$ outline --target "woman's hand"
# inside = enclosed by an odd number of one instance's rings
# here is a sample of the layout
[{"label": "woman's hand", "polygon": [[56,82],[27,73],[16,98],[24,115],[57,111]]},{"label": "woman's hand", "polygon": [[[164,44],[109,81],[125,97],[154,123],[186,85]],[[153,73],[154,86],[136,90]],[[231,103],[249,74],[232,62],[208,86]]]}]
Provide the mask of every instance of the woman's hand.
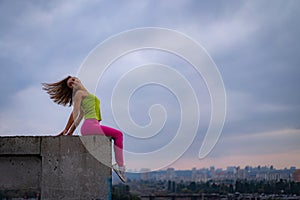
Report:
[{"label": "woman's hand", "polygon": [[56,137],[61,136],[67,134],[68,130],[64,129],[66,130],[64,130],[55,136]]},{"label": "woman's hand", "polygon": [[74,122],[73,115],[72,113],[71,113],[66,126],[65,129],[55,136],[56,137],[64,135],[72,135],[74,131],[75,130],[73,126],[72,126]]},{"label": "woman's hand", "polygon": [[73,134],[73,132],[70,132],[65,135],[72,136]]}]

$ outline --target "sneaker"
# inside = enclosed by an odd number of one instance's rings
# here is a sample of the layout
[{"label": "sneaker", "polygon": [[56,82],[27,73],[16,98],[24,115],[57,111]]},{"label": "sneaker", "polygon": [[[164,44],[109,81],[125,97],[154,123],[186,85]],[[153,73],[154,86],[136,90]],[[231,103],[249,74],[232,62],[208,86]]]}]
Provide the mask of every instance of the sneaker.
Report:
[{"label": "sneaker", "polygon": [[112,167],[115,172],[123,183],[127,182],[126,181],[125,168],[125,166],[123,166],[121,167],[116,164],[115,163]]}]

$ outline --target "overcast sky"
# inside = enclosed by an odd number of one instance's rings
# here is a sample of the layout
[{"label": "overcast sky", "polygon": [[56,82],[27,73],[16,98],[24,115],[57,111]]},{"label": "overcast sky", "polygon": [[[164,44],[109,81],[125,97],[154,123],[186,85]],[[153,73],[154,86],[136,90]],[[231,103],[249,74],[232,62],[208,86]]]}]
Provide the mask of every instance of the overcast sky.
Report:
[{"label": "overcast sky", "polygon": [[[239,0],[194,1],[190,0],[138,1],[58,1],[34,1],[0,0],[0,63],[1,67],[0,88],[2,95],[0,99],[0,135],[54,135],[63,129],[71,109],[55,105],[41,88],[41,83],[57,81],[70,74],[76,76],[84,60],[95,47],[112,36],[131,29],[147,27],[160,27],[177,31],[188,36],[203,46],[216,65],[223,79],[227,97],[227,112],[225,124],[220,138],[216,146],[205,159],[199,160],[197,156],[210,120],[210,96],[202,77],[196,74],[190,65],[179,57],[170,53],[156,50],[144,50],[133,52],[120,58],[110,66],[95,92],[101,100],[103,124],[119,128],[112,117],[111,93],[116,83],[122,75],[139,66],[149,63],[161,63],[174,68],[184,75],[193,87],[199,102],[201,119],[198,133],[193,143],[180,159],[169,165],[178,169],[186,169],[208,167],[213,165],[217,167],[255,165],[273,165],[277,168],[295,166],[300,168],[300,80],[300,44],[299,40],[300,0],[253,0],[249,1]],[[158,85],[147,85],[136,91],[129,103],[132,117],[135,123],[146,126],[149,122],[148,109],[154,104],[164,105],[168,118],[160,133],[147,139],[136,139],[124,132],[125,151],[144,152],[153,151],[165,145],[173,138],[180,123],[180,105],[171,91]],[[131,169],[150,168],[134,158],[127,161]]]}]

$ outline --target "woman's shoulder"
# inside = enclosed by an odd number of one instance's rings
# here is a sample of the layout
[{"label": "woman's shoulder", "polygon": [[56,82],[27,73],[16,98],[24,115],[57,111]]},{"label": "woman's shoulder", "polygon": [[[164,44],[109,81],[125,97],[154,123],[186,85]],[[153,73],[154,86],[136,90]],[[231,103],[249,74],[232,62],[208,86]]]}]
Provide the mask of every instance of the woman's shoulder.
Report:
[{"label": "woman's shoulder", "polygon": [[76,90],[75,97],[80,98],[84,98],[88,96],[89,94],[90,93],[84,90],[78,90],[77,92]]}]

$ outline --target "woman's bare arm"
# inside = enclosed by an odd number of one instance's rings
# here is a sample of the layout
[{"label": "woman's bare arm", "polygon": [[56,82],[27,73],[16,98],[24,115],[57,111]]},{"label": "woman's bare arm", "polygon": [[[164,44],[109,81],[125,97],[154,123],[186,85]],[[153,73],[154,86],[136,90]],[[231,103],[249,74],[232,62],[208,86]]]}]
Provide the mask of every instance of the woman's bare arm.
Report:
[{"label": "woman's bare arm", "polygon": [[73,112],[72,111],[73,115],[74,123],[75,121],[77,125],[79,123],[77,123],[81,112],[81,108],[80,107],[83,96],[83,92],[82,91],[78,91],[78,93],[77,91],[74,97],[74,101]]},{"label": "woman's bare arm", "polygon": [[61,132],[56,136],[59,136],[67,134],[73,123],[74,123],[73,114],[71,113],[65,128],[62,132]]},{"label": "woman's bare arm", "polygon": [[74,132],[82,119],[84,115],[83,111],[81,110],[80,109],[80,113],[76,121],[75,120],[71,126],[70,130],[68,131],[67,135],[73,135]]},{"label": "woman's bare arm", "polygon": [[77,91],[74,97],[74,103],[72,115],[73,117],[73,122],[70,129],[67,134],[68,135],[72,135],[76,128],[79,124],[83,117],[83,112],[80,107],[81,103],[84,93],[81,91]]}]

